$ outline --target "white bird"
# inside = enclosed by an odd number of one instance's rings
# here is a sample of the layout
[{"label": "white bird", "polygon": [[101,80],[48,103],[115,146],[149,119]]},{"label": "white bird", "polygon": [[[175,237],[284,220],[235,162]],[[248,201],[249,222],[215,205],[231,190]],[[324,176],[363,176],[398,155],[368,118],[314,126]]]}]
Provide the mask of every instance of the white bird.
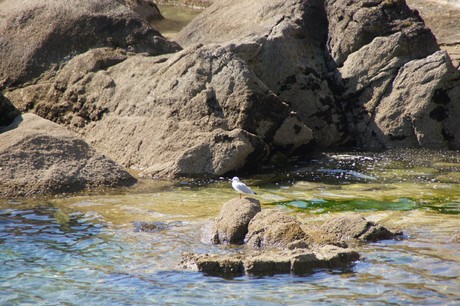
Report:
[{"label": "white bird", "polygon": [[246,185],[242,182],[240,180],[238,177],[233,177],[232,182],[232,186],[239,194],[240,192],[240,199],[242,194],[257,194],[252,190]]}]

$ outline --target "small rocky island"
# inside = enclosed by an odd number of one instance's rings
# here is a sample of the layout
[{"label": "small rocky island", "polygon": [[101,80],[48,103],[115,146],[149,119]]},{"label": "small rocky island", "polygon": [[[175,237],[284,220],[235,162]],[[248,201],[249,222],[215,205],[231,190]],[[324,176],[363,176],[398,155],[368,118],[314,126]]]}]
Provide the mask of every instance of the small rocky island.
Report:
[{"label": "small rocky island", "polygon": [[367,242],[373,242],[384,239],[394,239],[402,234],[398,232],[392,232],[379,224],[369,221],[357,214],[348,214],[344,216],[332,218],[319,227],[312,226],[299,221],[294,217],[278,210],[270,209],[261,211],[260,201],[253,198],[236,199],[228,201],[224,204],[217,219],[203,227],[202,241],[227,246],[234,246],[229,252],[222,254],[184,254],[180,266],[189,269],[196,269],[209,275],[228,277],[240,276],[244,274],[255,275],[269,275],[291,273],[297,275],[312,273],[315,269],[328,268],[340,268],[347,267],[360,258],[359,253],[348,246],[347,241],[356,240]]}]

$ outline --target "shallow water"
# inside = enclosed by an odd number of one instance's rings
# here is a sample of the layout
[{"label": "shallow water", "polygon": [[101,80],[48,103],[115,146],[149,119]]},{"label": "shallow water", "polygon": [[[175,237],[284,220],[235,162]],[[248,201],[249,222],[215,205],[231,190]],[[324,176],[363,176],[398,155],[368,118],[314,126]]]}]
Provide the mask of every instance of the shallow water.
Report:
[{"label": "shallow water", "polygon": [[164,19],[152,22],[152,24],[164,37],[171,38],[189,23],[195,17],[202,12],[202,10],[189,8],[180,6],[164,5],[158,5],[159,10],[164,17]]},{"label": "shallow water", "polygon": [[[353,211],[393,229],[403,229],[405,239],[397,241],[391,240],[356,246],[363,258],[345,270],[319,270],[307,276],[279,275],[271,277],[246,276],[229,279],[207,276],[199,272],[187,270],[179,265],[182,252],[227,252],[232,250],[201,243],[199,230],[206,221],[215,217],[224,202],[236,196],[226,178],[210,182],[145,182],[135,189],[110,194],[47,199],[0,199],[0,305],[33,304],[51,305],[174,304],[258,305],[349,304],[421,304],[458,305],[460,301],[460,187],[460,154],[452,152],[399,151],[382,154],[329,154],[313,161],[299,162],[286,171],[275,175],[269,173],[243,179],[258,193],[264,209],[278,209],[290,212],[305,223],[319,224],[330,217]],[[139,221],[154,222],[157,227],[149,231],[139,231]]]}]

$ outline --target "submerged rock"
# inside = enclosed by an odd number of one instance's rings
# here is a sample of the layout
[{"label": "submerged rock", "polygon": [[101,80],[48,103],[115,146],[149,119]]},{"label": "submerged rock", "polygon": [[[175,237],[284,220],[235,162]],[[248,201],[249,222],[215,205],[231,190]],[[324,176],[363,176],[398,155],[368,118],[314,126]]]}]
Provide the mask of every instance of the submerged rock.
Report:
[{"label": "submerged rock", "polygon": [[81,191],[88,188],[129,186],[135,183],[135,179],[120,166],[97,152],[93,149],[77,135],[50,121],[41,118],[33,114],[25,114],[17,117],[9,126],[3,127],[0,131],[0,196],[6,197],[21,196],[46,195]]}]

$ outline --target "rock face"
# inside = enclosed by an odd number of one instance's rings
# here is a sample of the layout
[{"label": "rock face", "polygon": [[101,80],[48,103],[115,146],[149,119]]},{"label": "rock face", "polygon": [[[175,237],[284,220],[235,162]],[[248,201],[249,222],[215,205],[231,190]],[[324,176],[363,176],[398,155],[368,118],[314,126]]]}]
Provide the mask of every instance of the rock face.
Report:
[{"label": "rock face", "polygon": [[[414,147],[460,148],[458,125],[454,122],[458,115],[460,76],[445,53],[440,53],[436,40],[416,11],[411,11],[403,1],[383,1],[377,0],[355,1],[340,0],[320,1],[266,1],[250,2],[218,0],[177,35],[176,39],[183,46],[198,43],[219,43],[236,52],[242,58],[246,60],[253,71],[266,85],[297,112],[302,120],[313,130],[316,143],[323,146],[354,145],[364,148]],[[431,74],[413,73],[416,67],[425,67]]]},{"label": "rock face", "polygon": [[[244,62],[227,49],[212,47],[197,47],[187,49],[172,55],[153,57],[141,55],[127,56],[124,52],[110,49],[96,49],[76,57],[61,69],[53,81],[10,91],[8,97],[16,101],[22,101],[22,109],[33,108],[37,114],[73,128],[100,151],[126,166],[143,170],[141,176],[175,176],[222,175],[232,170],[240,169],[247,165],[257,164],[267,159],[274,150],[291,150],[311,140],[311,130],[291,113],[290,108],[268,89],[248,68]],[[292,138],[282,139],[287,132]]]},{"label": "rock face", "polygon": [[[331,55],[329,67],[336,67],[334,84],[337,101],[350,111],[347,114],[350,133],[355,136],[357,145],[365,148],[400,147],[454,148],[460,145],[458,131],[451,123],[457,115],[460,96],[451,90],[459,85],[459,73],[455,69],[446,53],[440,53],[436,40],[416,11],[411,11],[403,1],[358,1],[351,3],[344,0],[326,1],[326,11],[329,23],[329,32],[328,49]],[[416,73],[420,67],[420,73]]]},{"label": "rock face", "polygon": [[88,188],[129,186],[136,182],[134,178],[111,160],[99,154],[75,134],[56,124],[32,114],[26,114],[19,116],[8,126],[0,128],[0,197],[44,195],[80,191]]},{"label": "rock face", "polygon": [[116,0],[88,0],[63,4],[58,1],[35,1],[22,6],[11,0],[3,0],[0,15],[8,16],[0,20],[0,75],[6,97],[22,111],[30,111],[74,130],[99,151],[125,166],[140,170],[140,175],[149,177],[216,176],[269,163],[292,153],[305,153],[313,147],[318,148],[350,145],[364,148],[417,147],[460,149],[460,72],[454,68],[447,54],[439,51],[436,40],[416,11],[411,11],[403,1],[372,0],[358,1],[338,0],[308,0],[216,1],[175,37],[185,50],[176,43],[167,41],[136,14]]},{"label": "rock face", "polygon": [[115,0],[72,0],[64,2],[57,0],[43,0],[18,2],[14,0],[3,0],[0,7],[0,15],[5,17],[0,19],[0,59],[0,88],[18,85],[38,77],[47,71],[52,70],[75,55],[97,47],[108,47],[121,48],[135,52],[146,52],[150,54],[161,54],[176,51],[180,49],[178,45],[167,41],[154,29],[150,27],[130,9]]},{"label": "rock face", "polygon": [[322,146],[337,145],[346,137],[345,119],[334,99],[326,78],[328,72],[324,55],[324,48],[327,38],[327,21],[324,9],[323,1],[291,1],[274,0],[270,1],[218,1],[199,15],[174,38],[183,46],[199,43],[219,43],[234,51],[247,62],[254,73],[275,93],[283,100],[288,102],[294,110],[299,114],[299,118],[313,130],[315,141]]},{"label": "rock face", "polygon": [[[334,268],[346,266],[359,259],[359,255],[355,250],[349,249],[344,240],[359,239],[365,241],[374,241],[394,238],[396,235],[381,225],[368,221],[360,216],[351,214],[326,221],[319,229],[300,222],[293,217],[276,210],[268,210],[260,211],[260,204],[256,199],[246,198],[232,200],[224,204],[212,230],[215,239],[211,239],[214,244],[229,243],[240,244],[244,236],[245,247],[237,253],[227,254],[185,254],[181,265],[185,268],[195,268],[210,275],[235,276],[246,274],[259,275],[270,275],[282,273],[307,274],[318,268]],[[207,227],[203,227],[203,234],[208,236]]]}]

